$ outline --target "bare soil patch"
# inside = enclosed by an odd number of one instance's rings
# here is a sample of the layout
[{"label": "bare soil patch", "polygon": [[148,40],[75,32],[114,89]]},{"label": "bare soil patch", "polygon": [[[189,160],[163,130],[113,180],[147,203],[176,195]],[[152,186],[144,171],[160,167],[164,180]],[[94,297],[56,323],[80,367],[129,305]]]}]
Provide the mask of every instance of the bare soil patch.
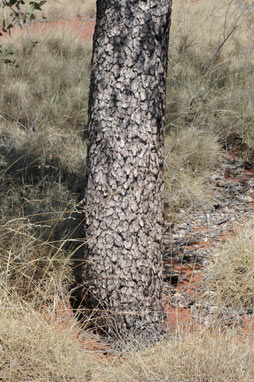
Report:
[{"label": "bare soil patch", "polygon": [[[25,32],[37,34],[41,34],[45,33],[49,30],[69,29],[77,34],[78,37],[85,40],[91,40],[93,36],[94,28],[95,24],[95,20],[91,19],[87,19],[80,16],[73,20],[62,20],[54,22],[33,22],[26,24],[21,28],[19,26],[15,26],[12,30],[11,35],[14,36],[18,34],[21,34]],[[2,37],[7,37],[7,34]]]}]

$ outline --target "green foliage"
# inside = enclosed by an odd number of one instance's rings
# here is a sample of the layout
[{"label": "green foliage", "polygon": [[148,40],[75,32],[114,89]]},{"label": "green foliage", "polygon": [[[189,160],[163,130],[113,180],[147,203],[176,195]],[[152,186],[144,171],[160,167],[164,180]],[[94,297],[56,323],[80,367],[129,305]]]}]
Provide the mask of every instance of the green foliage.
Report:
[{"label": "green foliage", "polygon": [[[0,30],[0,38],[5,33],[11,34],[11,29],[13,29],[15,25],[19,25],[20,27],[28,21],[26,20],[31,20],[35,19],[35,11],[41,11],[43,6],[48,0],[38,1],[29,1],[29,11],[25,11],[23,8],[26,4],[25,0],[1,0],[0,7],[4,9],[7,8],[10,10],[10,21],[8,21],[4,17],[2,21],[2,26]],[[2,49],[2,45],[0,45],[0,55],[3,57],[0,61],[7,65],[15,65],[16,60],[11,60],[9,57],[13,55],[13,51],[11,50]]]},{"label": "green foliage", "polygon": [[12,28],[13,28],[15,24],[22,26],[22,24],[26,23],[27,19],[31,20],[35,18],[35,14],[33,13],[37,10],[40,11],[42,10],[42,6],[47,2],[47,0],[39,1],[30,1],[29,4],[29,12],[25,11],[22,6],[26,5],[26,4],[25,0],[2,0],[0,4],[1,8],[9,8],[11,12],[10,11],[11,21],[7,23],[5,17],[2,21],[2,27],[0,32],[0,36],[2,36],[4,32],[5,33],[9,33],[9,35]]}]

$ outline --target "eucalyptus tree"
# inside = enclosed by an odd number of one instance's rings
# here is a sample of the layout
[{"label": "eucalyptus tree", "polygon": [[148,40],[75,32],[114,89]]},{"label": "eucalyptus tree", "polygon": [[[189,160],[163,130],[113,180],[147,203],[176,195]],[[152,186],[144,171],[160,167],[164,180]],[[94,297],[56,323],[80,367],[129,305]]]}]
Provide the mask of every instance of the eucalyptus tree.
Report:
[{"label": "eucalyptus tree", "polygon": [[86,217],[85,230],[86,242],[84,259],[83,278],[85,289],[85,309],[93,315],[96,325],[109,334],[121,336],[149,333],[162,333],[164,328],[164,314],[162,296],[163,283],[162,270],[163,196],[163,165],[164,159],[163,146],[165,103],[165,96],[169,35],[172,0],[97,0],[97,13],[93,44],[89,106],[87,165],[85,197],[86,205]]}]

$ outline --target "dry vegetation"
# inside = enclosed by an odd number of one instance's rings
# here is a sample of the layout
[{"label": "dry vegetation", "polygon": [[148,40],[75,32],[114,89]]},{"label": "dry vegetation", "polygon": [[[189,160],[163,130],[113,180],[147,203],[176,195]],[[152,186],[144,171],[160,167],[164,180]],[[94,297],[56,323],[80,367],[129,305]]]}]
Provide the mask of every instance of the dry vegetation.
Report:
[{"label": "dry vegetation", "polygon": [[197,334],[189,334],[180,337],[174,336],[170,337],[167,341],[156,346],[152,349],[145,349],[138,352],[133,351],[130,354],[119,368],[114,367],[105,379],[105,381],[133,382],[140,381],[150,381],[173,382],[177,381],[186,382],[215,382],[254,381],[254,374],[252,364],[254,355],[253,348],[250,344],[239,343],[230,332],[218,336],[218,333],[214,332],[201,331]]},{"label": "dry vegetation", "polygon": [[239,146],[243,151],[246,158],[252,160],[254,151],[253,109],[254,59],[253,53],[254,3],[246,1],[213,1],[209,2],[202,0],[194,2],[185,0],[173,3],[173,16],[170,41],[166,120],[168,125],[166,141],[166,186],[167,214],[170,220],[177,218],[177,213],[180,208],[190,207],[197,209],[200,205],[208,208],[212,200],[212,196],[209,192],[205,180],[206,175],[214,168],[221,155],[221,147],[226,148]]},{"label": "dry vegetation", "polygon": [[[5,46],[14,50],[19,67],[0,65],[0,225],[0,353],[0,379],[7,382],[54,381],[147,381],[206,382],[254,381],[253,363],[254,357],[253,347],[246,341],[240,341],[234,330],[221,333],[204,329],[198,334],[188,333],[184,336],[173,335],[153,348],[137,350],[135,344],[130,345],[121,362],[102,362],[89,356],[76,336],[77,330],[75,320],[69,329],[56,330],[57,322],[42,314],[42,310],[54,314],[57,306],[68,294],[68,289],[73,280],[70,270],[73,258],[82,246],[82,241],[74,240],[82,235],[79,225],[82,218],[77,206],[82,197],[84,180],[84,162],[86,151],[84,128],[87,118],[87,104],[91,44],[79,39],[67,30],[39,35],[24,33],[5,42]],[[169,59],[165,149],[166,203],[168,220],[177,220],[180,208],[205,210],[214,200],[206,181],[228,146],[239,145],[250,160],[254,157],[253,103],[254,83],[253,36],[254,20],[253,5],[250,1],[208,0],[179,0],[174,3]],[[205,297],[219,306],[231,305],[246,308],[252,307],[254,302],[253,251],[253,222],[240,234],[219,250],[217,259],[209,268]],[[65,2],[67,1],[48,0],[43,12],[49,21],[95,15],[95,0]]]},{"label": "dry vegetation", "polygon": [[254,380],[253,364],[254,358],[253,346],[248,343],[241,342],[234,337],[234,333],[228,332],[223,334],[201,331],[199,335],[187,334],[181,337],[173,336],[153,347],[135,350],[135,345],[124,354],[124,359],[121,363],[117,357],[113,357],[111,361],[103,362],[83,350],[79,342],[75,337],[75,327],[64,330],[57,330],[56,322],[52,323],[46,320],[35,312],[22,307],[19,312],[11,306],[5,304],[5,309],[1,309],[0,317],[1,347],[0,377],[4,381],[22,382],[27,381],[45,382],[76,382],[80,381],[109,382],[115,381],[120,382],[150,381],[155,380],[173,382],[177,381],[190,382],[234,382],[238,381],[249,382]]},{"label": "dry vegetation", "polygon": [[253,313],[254,299],[254,239],[253,235],[254,225],[254,221],[248,221],[238,227],[238,233],[219,248],[218,256],[214,258],[207,270],[207,274],[204,286],[205,291],[204,298],[210,300],[214,305],[218,307],[218,312],[225,307],[233,308],[239,310],[246,310]]},{"label": "dry vegetation", "polygon": [[78,0],[72,0],[71,2],[66,0],[48,0],[44,7],[43,6],[43,11],[41,15],[38,15],[39,18],[46,17],[48,21],[53,21],[65,19],[74,19],[75,17],[82,16],[86,18],[95,17],[96,12],[95,1],[93,0],[86,0],[82,1]]},{"label": "dry vegetation", "polygon": [[253,29],[254,3],[247,1],[212,1],[208,2],[201,0],[194,3],[190,1],[181,1],[181,5],[176,2],[174,6],[174,19],[172,25],[169,55],[169,70],[167,119],[171,126],[174,125],[178,128],[184,125],[192,125],[196,128],[214,132],[227,144],[231,140],[240,142],[246,149],[246,154],[252,155],[254,145],[252,124],[253,96]]},{"label": "dry vegetation", "polygon": [[212,204],[213,200],[212,194],[206,184],[206,178],[218,163],[222,156],[222,150],[218,140],[218,136],[211,131],[196,128],[192,125],[179,129],[174,129],[165,137],[165,176],[166,198],[166,210],[168,220],[177,220],[178,213],[181,208],[198,209],[204,210]]},{"label": "dry vegetation", "polygon": [[0,328],[0,350],[1,354],[0,369],[0,377],[2,381],[14,382],[43,382],[47,381],[54,382],[64,382],[85,381],[90,369],[96,371],[100,366],[99,362],[95,363],[89,355],[84,352],[80,346],[80,342],[76,339],[74,327],[71,327],[65,330],[60,330],[57,326],[57,320],[53,323],[43,318],[43,316],[30,308],[9,299],[6,301],[1,299]]},{"label": "dry vegetation", "polygon": [[9,120],[15,121],[25,129],[36,129],[40,130],[45,126],[52,126],[58,130],[76,130],[81,132],[86,121],[87,113],[91,43],[84,43],[74,34],[69,31],[60,29],[61,31],[52,30],[38,35],[28,31],[12,38],[5,46],[9,50],[15,50],[15,55],[18,60],[18,67],[2,66],[0,72],[1,83],[0,106],[2,116]]},{"label": "dry vegetation", "polygon": [[[83,0],[85,1],[77,0],[68,1],[66,0],[47,0],[47,3],[42,6],[42,12],[35,11],[36,21],[57,21],[65,19],[74,19],[77,17],[91,18],[95,17],[96,11],[95,0]],[[0,21],[4,18],[8,21],[10,18],[10,10],[0,8]],[[21,8],[25,11],[29,12],[29,4],[30,0],[25,0],[25,7]]]}]

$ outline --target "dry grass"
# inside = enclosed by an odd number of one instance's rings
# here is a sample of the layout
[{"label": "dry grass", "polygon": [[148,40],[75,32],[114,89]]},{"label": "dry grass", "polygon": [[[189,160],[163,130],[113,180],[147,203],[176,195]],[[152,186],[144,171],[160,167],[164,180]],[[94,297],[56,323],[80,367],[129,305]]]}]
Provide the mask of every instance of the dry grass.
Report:
[{"label": "dry grass", "polygon": [[71,266],[70,254],[63,249],[64,245],[64,239],[61,243],[47,241],[38,238],[38,231],[42,226],[33,224],[27,219],[21,219],[10,221],[0,227],[0,251],[1,255],[0,262],[0,269],[1,289],[5,290],[10,298],[18,297],[18,300],[29,302],[31,306],[37,307],[50,304],[55,307],[66,293],[68,287],[73,281]]},{"label": "dry grass", "polygon": [[253,78],[254,74],[253,57],[253,16],[254,7],[253,2],[243,1],[214,0],[210,2],[203,0],[195,2],[184,0],[173,3],[173,17],[169,53],[169,74],[167,104],[167,119],[169,124],[175,126],[185,126],[190,124],[200,129],[210,130],[219,135],[226,146],[230,140],[235,145],[237,138],[249,155],[254,150],[254,143],[252,130],[253,118]]},{"label": "dry grass", "polygon": [[236,337],[236,332],[230,331],[220,335],[206,329],[200,330],[198,334],[187,334],[181,337],[172,335],[166,340],[151,348],[142,348],[137,351],[135,345],[125,353],[121,360],[117,357],[103,361],[82,349],[82,341],[77,340],[75,325],[64,330],[57,323],[45,319],[42,315],[18,305],[19,309],[15,309],[2,298],[1,302],[5,309],[1,309],[0,318],[0,331],[1,357],[0,378],[7,382],[29,382],[33,381],[68,382],[90,381],[99,382],[103,380],[107,382],[162,381],[205,382],[234,382],[238,381],[249,382],[254,381],[253,363],[254,359],[254,352],[251,344]]},{"label": "dry grass", "polygon": [[184,128],[172,129],[165,139],[165,174],[166,196],[166,209],[167,217],[171,220],[176,218],[180,209],[199,209],[203,210],[208,208],[213,202],[213,197],[208,185],[207,180],[208,175],[213,171],[221,159],[222,155],[222,149],[217,137],[214,133],[203,130],[199,130],[193,126]]},{"label": "dry grass", "polygon": [[45,319],[42,315],[28,307],[26,308],[17,302],[13,305],[14,301],[6,301],[1,298],[0,327],[0,350],[1,354],[0,367],[0,380],[7,382],[66,382],[85,381],[92,371],[96,371],[100,367],[100,363],[94,361],[82,348],[80,343],[76,337],[75,325],[64,330],[59,329],[56,321],[53,323]]},{"label": "dry grass", "polygon": [[43,15],[47,21],[53,21],[60,20],[73,19],[79,16],[91,17],[91,18],[95,17],[96,11],[96,0],[72,0],[71,2],[64,0],[48,0],[46,4],[44,5],[42,15],[37,14],[40,19]]},{"label": "dry grass", "polygon": [[68,29],[60,29],[41,33],[37,35],[29,31],[13,37],[4,44],[5,48],[14,50],[19,67],[12,67],[1,64],[0,69],[1,92],[0,97],[0,115],[7,120],[18,122],[22,127],[38,130],[45,124],[60,128],[76,129],[83,132],[84,124],[86,120],[89,84],[89,73],[91,50],[91,43],[82,41]]},{"label": "dry grass", "polygon": [[[96,11],[96,0],[72,0],[71,2],[66,0],[47,0],[46,4],[44,4],[42,8],[42,12],[36,10],[35,13],[36,21],[40,20],[49,21],[56,21],[61,20],[74,19],[80,16],[87,18],[91,18],[95,17]],[[4,8],[4,9],[0,7],[0,21],[4,18],[8,21],[10,18],[10,11],[8,8]],[[25,4],[22,8],[23,11],[29,11],[29,4],[30,0],[25,0]]]},{"label": "dry grass", "polygon": [[[67,329],[57,330],[57,318],[49,320],[38,312],[38,307],[43,307],[53,314],[57,305],[68,295],[67,290],[73,279],[70,270],[70,257],[73,253],[66,249],[69,236],[65,236],[69,215],[83,195],[85,146],[83,128],[87,118],[87,99],[88,95],[91,47],[67,31],[55,32],[36,36],[23,33],[7,42],[7,47],[14,48],[19,68],[0,66],[0,181],[1,219],[0,234],[0,349],[0,379],[13,382],[56,381],[135,381],[228,382],[232,381],[254,382],[253,363],[254,357],[253,346],[240,340],[235,330],[220,333],[206,329],[180,336],[171,335],[155,347],[138,350],[135,344],[130,345],[121,361],[116,357],[109,363],[101,364],[96,357],[92,361],[77,339],[75,322]],[[166,194],[168,219],[177,219],[180,209],[206,209],[213,199],[206,182],[207,178],[219,161],[222,153],[221,144],[240,142],[249,159],[254,151],[253,118],[254,67],[253,62],[253,3],[224,0],[201,1],[180,0],[174,3],[169,59],[169,68],[167,102],[167,128],[165,142]],[[206,288],[209,293],[205,298],[218,305],[249,308],[253,306],[253,222],[242,233],[221,249],[216,261],[211,264]],[[49,21],[71,18],[84,14],[94,16],[94,1],[73,1],[68,3],[49,0],[43,10]],[[39,43],[33,47],[35,39]],[[74,219],[73,225],[79,225]]]},{"label": "dry grass", "polygon": [[182,336],[171,334],[162,342],[150,348],[143,348],[137,343],[130,344],[126,349],[122,348],[122,358],[115,357],[106,361],[101,360],[85,350],[80,330],[74,321],[62,322],[63,318],[51,314],[66,295],[65,288],[70,280],[68,256],[60,247],[53,243],[40,241],[34,235],[37,226],[29,224],[28,220],[21,219],[8,223],[0,229],[1,249],[2,255],[0,264],[1,274],[0,297],[1,310],[0,315],[0,348],[1,352],[0,377],[5,381],[11,382],[50,381],[55,382],[89,380],[97,382],[102,381],[149,381],[153,380],[168,381],[218,382],[243,381],[249,382],[254,381],[253,365],[254,355],[253,348],[247,340],[243,341],[234,330],[228,330],[223,334],[203,328],[196,333],[187,333]]},{"label": "dry grass", "polygon": [[[59,242],[51,242],[37,236],[42,226],[33,224],[27,219],[17,219],[0,226],[0,303],[1,307],[0,320],[0,350],[1,354],[0,369],[0,379],[7,382],[43,381],[78,381],[89,373],[92,362],[88,355],[84,352],[78,337],[80,331],[77,327],[74,319],[66,321],[64,314],[65,304],[68,294],[68,287],[73,281],[70,257],[72,253],[67,253],[63,248],[66,240]],[[60,306],[63,314],[57,315]],[[98,366],[94,364],[93,371]]]},{"label": "dry grass", "polygon": [[[48,125],[42,126],[37,131],[25,130],[18,123],[13,124],[5,122],[0,125],[2,128],[2,133],[9,143],[16,151],[25,153],[27,156],[36,159],[37,157],[38,166],[45,167],[45,165],[50,163],[52,167],[55,166],[70,172],[84,172],[84,168],[86,153],[86,142],[81,139],[81,135],[79,131],[62,129]],[[75,146],[75,152],[73,149]]]},{"label": "dry grass", "polygon": [[114,381],[120,382],[149,381],[173,382],[177,381],[186,382],[231,382],[242,381],[249,382],[254,381],[254,375],[252,364],[254,357],[253,347],[246,343],[242,343],[235,337],[235,333],[229,331],[219,336],[216,332],[213,333],[206,330],[200,330],[198,334],[188,334],[181,337],[173,336],[166,341],[159,344],[151,349],[145,349],[138,352],[133,349],[119,368],[112,368],[110,373],[104,378],[105,382]]},{"label": "dry grass", "polygon": [[220,247],[217,255],[211,262],[207,272],[207,276],[203,288],[205,292],[204,297],[205,300],[209,299],[210,303],[217,305],[219,310],[225,307],[229,307],[234,309],[241,310],[253,311],[254,299],[254,239],[253,235],[254,227],[254,221],[245,222],[239,229],[241,230],[233,238],[228,239],[227,243]]},{"label": "dry grass", "polygon": [[[15,48],[19,68],[0,66],[1,89],[0,98],[0,174],[1,184],[0,195],[2,207],[0,214],[1,221],[5,221],[11,218],[30,215],[41,215],[51,213],[49,217],[52,221],[49,225],[54,223],[54,218],[58,219],[58,214],[67,209],[72,209],[76,202],[80,200],[83,189],[85,171],[84,167],[86,152],[86,143],[83,139],[84,127],[87,117],[91,44],[80,40],[68,30],[53,31],[36,36],[26,33],[13,37],[6,45]],[[37,45],[33,47],[34,39],[38,41]]]}]

